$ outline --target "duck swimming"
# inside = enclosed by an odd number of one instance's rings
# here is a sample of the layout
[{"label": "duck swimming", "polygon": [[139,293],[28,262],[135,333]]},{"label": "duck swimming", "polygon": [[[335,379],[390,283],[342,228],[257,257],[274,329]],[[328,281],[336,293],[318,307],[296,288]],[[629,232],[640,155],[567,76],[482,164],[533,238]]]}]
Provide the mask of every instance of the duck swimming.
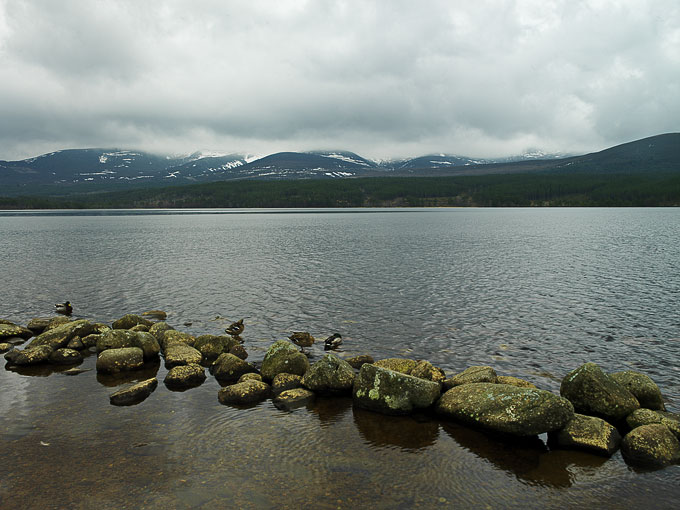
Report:
[{"label": "duck swimming", "polygon": [[235,322],[231,324],[225,329],[226,333],[227,333],[232,336],[238,336],[243,332],[245,327],[243,323],[243,319],[239,319],[241,320]]},{"label": "duck swimming", "polygon": [[68,301],[67,301],[63,303],[59,303],[55,304],[55,306],[56,312],[65,315],[71,315],[73,308],[70,302]]},{"label": "duck swimming", "polygon": [[311,347],[315,341],[314,337],[310,333],[306,332],[293,332],[293,334],[288,337],[291,342],[297,345],[301,348],[301,352],[305,352],[304,349],[306,347]]},{"label": "duck swimming", "polygon": [[338,348],[342,343],[342,337],[340,334],[336,333],[327,338],[324,343],[324,350],[332,350]]}]

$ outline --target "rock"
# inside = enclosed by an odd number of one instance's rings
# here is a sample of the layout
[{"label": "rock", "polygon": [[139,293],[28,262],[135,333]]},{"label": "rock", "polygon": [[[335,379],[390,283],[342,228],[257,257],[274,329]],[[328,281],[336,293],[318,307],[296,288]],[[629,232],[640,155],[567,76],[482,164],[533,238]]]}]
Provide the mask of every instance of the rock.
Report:
[{"label": "rock", "polygon": [[621,437],[616,428],[600,418],[578,414],[574,414],[574,416],[563,429],[549,433],[549,441],[561,447],[587,450],[600,455],[611,456],[618,448],[621,441]]},{"label": "rock", "polygon": [[148,332],[150,328],[151,327],[143,324],[138,324],[129,329],[130,331],[137,332]]},{"label": "rock", "polygon": [[110,404],[120,406],[133,405],[139,403],[144,400],[156,389],[158,382],[156,378],[151,378],[133,385],[127,388],[122,389],[110,395]]},{"label": "rock", "polygon": [[200,364],[202,360],[202,356],[200,352],[189,345],[179,342],[172,342],[174,343],[167,344],[164,356],[166,368],[171,368],[177,366],[192,364]]},{"label": "rock", "polygon": [[376,366],[390,370],[404,374],[410,374],[417,364],[417,361],[411,359],[401,358],[387,358],[373,362]]},{"label": "rock", "polygon": [[265,383],[260,381],[249,380],[244,382],[225,387],[219,390],[218,395],[219,402],[223,404],[228,404],[245,405],[255,403],[265,399],[269,396],[270,390],[269,386]]},{"label": "rock", "polygon": [[164,340],[164,336],[166,331],[175,330],[170,325],[164,322],[159,322],[152,325],[149,329],[149,333],[153,334],[156,338],[159,344]]},{"label": "rock", "polygon": [[150,327],[154,324],[152,322],[138,315],[131,314],[127,314],[113,322],[112,329],[129,329],[139,324],[142,324]]},{"label": "rock", "polygon": [[33,347],[28,347],[22,350],[14,349],[6,353],[4,357],[9,363],[20,366],[31,365],[47,362],[53,350],[49,345],[40,345]]},{"label": "rock", "polygon": [[157,340],[150,332],[138,331],[134,335],[133,340],[134,346],[142,349],[145,361],[153,360],[158,358],[160,351],[160,346]]},{"label": "rock", "polygon": [[15,325],[15,323],[9,320],[0,318],[0,325]]},{"label": "rock", "polygon": [[360,369],[363,364],[370,363],[374,363],[374,358],[369,355],[361,355],[350,358],[345,360],[355,369]]},{"label": "rock", "polygon": [[250,373],[246,373],[241,376],[238,380],[237,382],[239,383],[244,382],[248,380],[262,381],[262,379],[261,375],[257,373],[252,372]]},{"label": "rock", "polygon": [[640,406],[636,398],[626,389],[602,371],[599,366],[593,363],[587,363],[568,374],[561,383],[560,394],[572,402],[576,411],[582,414],[599,416],[610,422],[614,423],[624,418]]},{"label": "rock", "polygon": [[234,355],[238,357],[243,360],[245,360],[248,358],[248,354],[244,347],[242,345],[238,344],[229,349],[229,353]]},{"label": "rock", "polygon": [[346,361],[342,360],[333,354],[326,354],[309,368],[302,379],[302,385],[313,392],[321,394],[337,394],[350,393],[353,386],[355,375],[354,370]]},{"label": "rock", "polygon": [[627,389],[639,402],[641,407],[654,410],[665,410],[664,402],[659,388],[650,377],[644,374],[636,371],[629,370],[610,374],[610,377],[616,382]]},{"label": "rock", "polygon": [[29,339],[35,334],[30,329],[20,326],[12,324],[0,324],[0,341],[12,337],[20,337],[24,339]]},{"label": "rock", "polygon": [[306,405],[315,399],[315,395],[313,392],[303,388],[296,388],[287,390],[280,393],[273,399],[273,403],[277,408],[288,411]]},{"label": "rock", "polygon": [[279,340],[270,346],[263,360],[261,371],[263,378],[268,381],[273,379],[276,374],[283,373],[289,373],[302,376],[309,368],[309,360],[303,353],[299,352],[293,344],[285,340]]},{"label": "rock", "polygon": [[4,353],[12,349],[13,347],[13,345],[9,343],[0,343],[0,353]]},{"label": "rock", "polygon": [[163,321],[167,318],[167,314],[165,311],[159,310],[150,310],[142,313],[141,315],[148,318]]},{"label": "rock", "polygon": [[257,371],[254,366],[229,353],[223,353],[216,360],[211,367],[211,372],[219,382],[229,382],[236,381],[244,374]]},{"label": "rock", "polygon": [[510,376],[498,376],[496,382],[499,384],[507,384],[518,387],[525,388],[532,388],[536,389],[537,387],[533,384],[523,379],[518,378]]},{"label": "rock", "polygon": [[78,336],[74,336],[68,343],[66,347],[69,349],[71,349],[79,351],[85,349],[85,345],[83,344],[82,339]]},{"label": "rock", "polygon": [[121,329],[112,329],[98,336],[96,345],[98,353],[110,349],[133,347],[137,347],[143,350],[145,361],[156,359],[160,352],[160,347],[155,337],[151,334],[147,332],[136,331]]},{"label": "rock", "polygon": [[48,361],[53,364],[73,364],[80,363],[83,359],[82,355],[76,350],[67,348],[62,348],[54,351],[49,355]]},{"label": "rock", "polygon": [[239,344],[232,337],[228,336],[206,335],[202,335],[197,337],[194,344],[194,348],[198,350],[203,356],[204,360],[209,361],[214,361],[221,353],[228,352],[230,348]]},{"label": "rock", "polygon": [[444,382],[444,386],[447,390],[457,386],[473,383],[497,383],[497,375],[494,369],[489,366],[471,366],[462,372],[457,374]]},{"label": "rock", "polygon": [[439,414],[452,418],[459,422],[497,432],[518,436],[530,436],[561,429],[574,417],[573,405],[566,399],[543,390],[523,388],[504,384],[486,383],[475,383],[456,386],[442,395],[436,409]]},{"label": "rock", "polygon": [[63,316],[57,316],[59,317],[54,317],[49,320],[43,332],[45,332],[67,323],[73,322],[71,318]]},{"label": "rock", "polygon": [[669,417],[670,413],[667,414],[644,408],[640,408],[631,413],[626,419],[626,423],[633,429],[643,425],[658,423],[667,426],[670,431],[680,440],[680,419]]},{"label": "rock", "polygon": [[273,378],[271,387],[272,389],[272,393],[276,395],[286,390],[298,388],[302,386],[302,376],[297,375],[293,374],[283,373],[279,373]]},{"label": "rock", "polygon": [[650,468],[656,468],[663,467],[680,462],[680,443],[673,433],[663,424],[658,423],[639,426],[634,429],[623,438],[621,445],[621,450],[626,462],[632,465]]},{"label": "rock", "polygon": [[201,384],[206,380],[205,370],[201,365],[194,363],[185,365],[175,366],[169,370],[164,380],[164,384],[169,388],[174,389],[182,389],[199,386]]},{"label": "rock", "polygon": [[405,414],[417,409],[422,409],[430,407],[440,395],[440,384],[377,366],[376,364],[364,364],[361,368],[353,386],[353,395],[354,403],[360,407],[387,414]]},{"label": "rock", "polygon": [[416,366],[412,370],[409,375],[413,376],[439,383],[443,383],[446,378],[443,370],[437,367],[435,367],[428,361],[422,360],[417,362]]},{"label": "rock", "polygon": [[97,358],[96,366],[97,372],[112,374],[139,369],[143,366],[143,350],[137,347],[128,347],[126,348],[115,348],[102,351]]},{"label": "rock", "polygon": [[92,329],[91,333],[94,334],[102,334],[112,329],[108,324],[100,323],[91,323]]},{"label": "rock", "polygon": [[100,334],[91,334],[82,338],[81,341],[84,347],[85,348],[96,347],[96,345],[98,341],[101,336]]},{"label": "rock", "polygon": [[93,332],[93,326],[88,320],[77,320],[61,324],[47,330],[31,340],[29,347],[41,345],[48,345],[54,350],[67,346],[68,342],[73,338],[77,336],[81,337],[85,337]]},{"label": "rock", "polygon": [[42,333],[49,325],[52,318],[32,318],[28,323],[26,327],[32,331],[35,335]]},{"label": "rock", "polygon": [[175,343],[181,343],[192,347],[195,343],[195,337],[187,333],[174,330],[166,330],[162,336],[162,340],[158,340],[162,350],[165,352],[169,345]]}]

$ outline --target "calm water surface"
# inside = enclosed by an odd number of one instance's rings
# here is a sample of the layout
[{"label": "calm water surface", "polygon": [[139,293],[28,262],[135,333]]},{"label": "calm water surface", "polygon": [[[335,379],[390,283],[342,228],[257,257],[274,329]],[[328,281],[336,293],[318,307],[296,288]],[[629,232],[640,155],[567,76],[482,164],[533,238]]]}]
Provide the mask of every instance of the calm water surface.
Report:
[{"label": "calm water surface", "polygon": [[[520,376],[556,393],[562,376],[586,361],[598,362],[606,371],[633,369],[648,373],[661,387],[670,410],[680,411],[680,209],[448,209],[434,210],[69,212],[0,213],[0,252],[4,292],[0,316],[23,324],[33,317],[51,315],[54,302],[68,299],[76,305],[74,316],[108,322],[123,315],[158,308],[168,311],[168,323],[192,334],[221,333],[228,322],[245,317],[245,345],[252,361],[260,361],[269,345],[296,330],[308,330],[320,338],[339,331],[344,337],[342,358],[368,352],[377,358],[399,356],[427,359],[452,374],[474,364],[491,364],[500,374]],[[51,369],[0,370],[0,508],[349,508],[370,505],[380,508],[566,508],[584,504],[606,508],[675,508],[680,492],[680,467],[649,473],[634,473],[617,454],[609,460],[582,453],[548,450],[542,440],[510,445],[452,423],[428,417],[386,417],[352,408],[350,399],[329,399],[292,412],[280,412],[268,401],[245,410],[218,404],[218,383],[211,377],[199,388],[172,393],[162,385],[144,402],[134,407],[110,407],[107,396],[124,384],[156,375],[161,382],[167,370],[160,365],[122,379],[102,378],[93,370],[71,378]],[[95,355],[90,355],[80,367],[94,369]],[[317,345],[312,350],[312,362],[324,353]]]}]

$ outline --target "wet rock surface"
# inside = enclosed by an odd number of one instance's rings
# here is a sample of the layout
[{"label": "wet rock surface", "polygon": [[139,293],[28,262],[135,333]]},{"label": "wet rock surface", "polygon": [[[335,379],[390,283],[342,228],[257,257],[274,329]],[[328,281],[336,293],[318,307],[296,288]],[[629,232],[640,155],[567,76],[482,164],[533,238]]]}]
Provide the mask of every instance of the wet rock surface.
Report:
[{"label": "wet rock surface", "polygon": [[658,423],[639,426],[634,429],[623,438],[621,445],[621,451],[627,463],[644,468],[659,468],[680,462],[680,443],[673,433],[663,424]]},{"label": "wet rock surface", "polygon": [[203,383],[206,379],[205,369],[200,364],[191,363],[191,364],[175,366],[169,370],[164,380],[164,384],[169,388],[174,389],[184,389],[198,386]]},{"label": "wet rock surface", "polygon": [[261,381],[248,380],[246,381],[222,388],[218,393],[218,399],[220,403],[225,404],[245,405],[255,403],[266,399],[270,394],[270,386]]},{"label": "wet rock surface", "polygon": [[312,364],[303,377],[301,382],[304,387],[316,393],[323,394],[347,394],[351,393],[355,376],[354,369],[345,361],[332,354],[325,354],[322,359]]},{"label": "wet rock surface", "polygon": [[119,406],[134,405],[139,403],[146,399],[156,388],[158,384],[158,380],[155,378],[151,378],[128,387],[119,390],[110,395],[110,404]]},{"label": "wet rock surface", "polygon": [[97,359],[96,366],[97,371],[108,374],[113,374],[140,369],[144,365],[143,353],[142,349],[135,347],[122,348],[108,349],[100,353]]},{"label": "wet rock surface", "polygon": [[599,418],[579,414],[575,414],[573,418],[567,423],[565,427],[555,432],[550,432],[549,439],[551,443],[564,448],[575,448],[589,451],[606,456],[611,456],[619,447],[621,441],[621,437],[617,429],[605,421]]},{"label": "wet rock surface", "polygon": [[271,381],[278,373],[288,373],[303,376],[309,368],[310,364],[308,358],[302,353],[291,343],[285,340],[279,340],[272,345],[268,350],[262,363],[261,372],[264,379]]}]

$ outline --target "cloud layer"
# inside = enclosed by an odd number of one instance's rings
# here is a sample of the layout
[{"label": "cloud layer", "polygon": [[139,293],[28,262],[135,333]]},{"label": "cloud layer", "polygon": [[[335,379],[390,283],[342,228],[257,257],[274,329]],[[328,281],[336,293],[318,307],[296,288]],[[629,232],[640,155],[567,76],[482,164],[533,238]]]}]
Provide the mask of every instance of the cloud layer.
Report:
[{"label": "cloud layer", "polygon": [[282,1],[163,0],[158,2],[62,0],[0,0],[0,159],[16,159],[66,147],[126,147],[173,153],[203,149],[264,153],[286,150],[337,148],[352,150],[370,157],[390,157],[442,152],[479,156],[501,156],[536,147],[549,151],[584,152],[680,128],[680,5],[676,0],[504,1]]}]

